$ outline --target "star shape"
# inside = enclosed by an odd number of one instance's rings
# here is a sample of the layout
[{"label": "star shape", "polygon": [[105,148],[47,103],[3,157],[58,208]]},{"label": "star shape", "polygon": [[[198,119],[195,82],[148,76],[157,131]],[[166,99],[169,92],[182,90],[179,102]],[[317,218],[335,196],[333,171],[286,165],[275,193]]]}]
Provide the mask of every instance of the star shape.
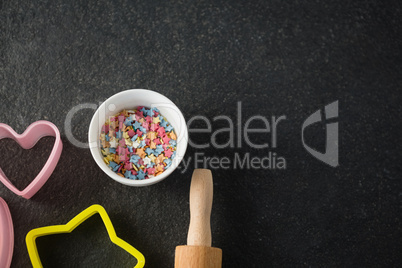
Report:
[{"label": "star shape", "polygon": [[162,120],[160,124],[160,126],[164,127],[165,129],[167,126],[168,122],[164,120]]},{"label": "star shape", "polygon": [[114,162],[118,163],[119,164],[121,162],[118,154],[114,154],[113,157]]},{"label": "star shape", "polygon": [[105,157],[104,158],[105,163],[109,166],[111,160],[112,161],[113,160],[111,156],[112,155],[109,155]]},{"label": "star shape", "polygon": [[156,149],[156,145],[152,140],[149,145],[151,149]]},{"label": "star shape", "polygon": [[171,139],[169,142],[172,146],[176,146],[176,141]]},{"label": "star shape", "polygon": [[145,263],[145,259],[143,255],[136,249],[125,241],[118,237],[115,230],[113,225],[106,211],[102,206],[98,205],[93,205],[80,213],[72,219],[65,225],[56,225],[43,227],[31,230],[26,236],[26,243],[28,251],[29,256],[33,267],[42,267],[42,265],[38,251],[36,241],[37,238],[53,234],[63,234],[70,233],[77,227],[95,214],[98,213],[106,229],[108,236],[113,243],[137,259],[137,264],[134,268],[140,268],[144,267]]},{"label": "star shape", "polygon": [[129,137],[132,138],[135,136],[135,131],[132,129],[130,129],[127,134],[128,134]]},{"label": "star shape", "polygon": [[132,146],[132,141],[130,139],[126,139],[125,142],[126,145],[128,146]]},{"label": "star shape", "polygon": [[132,122],[130,119],[131,118],[126,118],[125,122],[124,120],[124,125],[129,126],[131,126]]},{"label": "star shape", "polygon": [[140,169],[137,175],[137,177],[140,181],[141,180],[145,179],[145,173],[141,170]]},{"label": "star shape", "polygon": [[111,148],[116,148],[118,143],[117,142],[115,138],[113,138],[109,143]]},{"label": "star shape", "polygon": [[119,142],[120,146],[125,146],[126,144],[125,143],[125,139],[121,139]]},{"label": "star shape", "polygon": [[142,148],[146,146],[146,144],[144,140],[141,140],[140,143],[139,147]]},{"label": "star shape", "polygon": [[136,115],[141,118],[144,117],[143,111],[138,111],[137,110]]},{"label": "star shape", "polygon": [[160,121],[159,117],[153,117],[153,120],[152,120],[154,124],[158,124]]},{"label": "star shape", "polygon": [[163,154],[160,154],[157,159],[158,159],[158,163],[162,163],[165,158]]},{"label": "star shape", "polygon": [[114,170],[116,169],[117,170],[119,166],[118,164],[113,161],[110,161],[109,163],[109,167],[113,169],[112,170],[116,171]]},{"label": "star shape", "polygon": [[143,134],[143,132],[139,129],[138,128],[136,132],[138,136],[142,136]]},{"label": "star shape", "polygon": [[153,150],[149,147],[145,149],[145,151],[148,155],[153,154],[154,150]]},{"label": "star shape", "polygon": [[132,146],[135,148],[138,148],[140,144],[138,141],[134,141]]},{"label": "star shape", "polygon": [[148,168],[147,171],[148,169],[148,174],[151,175],[155,174],[155,168]]},{"label": "star shape", "polygon": [[161,137],[165,135],[165,129],[163,127],[159,127],[157,131],[159,136],[161,136]]},{"label": "star shape", "polygon": [[156,164],[154,162],[150,162],[147,166],[147,168],[150,168],[154,166]]},{"label": "star shape", "polygon": [[152,131],[147,133],[147,137],[151,140],[153,140],[157,137],[156,136],[155,132]]},{"label": "star shape", "polygon": [[170,158],[172,154],[172,153],[171,149],[167,149],[167,151],[166,149],[164,153],[166,157]]},{"label": "star shape", "polygon": [[158,145],[155,147],[158,147],[154,150],[154,154],[157,156],[160,155],[163,151],[162,145]]},{"label": "star shape", "polygon": [[148,157],[150,158],[152,162],[155,162],[156,158],[153,154],[150,154]]},{"label": "star shape", "polygon": [[145,152],[143,148],[139,148],[136,150],[136,154],[140,156],[141,158],[145,157]]},{"label": "star shape", "polygon": [[149,123],[147,122],[143,122],[142,125],[146,130],[149,130]]},{"label": "star shape", "polygon": [[120,130],[117,132],[116,133],[116,137],[117,139],[121,139],[122,133]]},{"label": "star shape", "polygon": [[163,172],[164,168],[163,164],[158,164],[156,170],[158,172]]},{"label": "star shape", "polygon": [[125,173],[124,174],[125,179],[126,178],[131,178],[129,177],[133,174],[128,170],[127,169]]},{"label": "star shape", "polygon": [[140,167],[141,166],[144,164],[143,159],[139,159],[137,165],[138,166]]},{"label": "star shape", "polygon": [[168,144],[171,139],[167,136],[169,135],[165,135],[162,139],[165,144]]},{"label": "star shape", "polygon": [[160,128],[159,127],[157,124],[153,123],[152,122],[150,129],[152,131],[156,131]]},{"label": "star shape", "polygon": [[133,126],[135,129],[139,129],[139,128],[141,125],[141,123],[137,121],[135,121],[135,124],[134,122]]},{"label": "star shape", "polygon": [[169,126],[165,127],[166,132],[168,132],[174,129],[173,128],[171,125],[167,125]]},{"label": "star shape", "polygon": [[146,133],[147,133],[147,129],[141,126],[140,125],[139,129],[141,132]]},{"label": "star shape", "polygon": [[145,142],[146,146],[149,146],[150,142],[150,139],[146,138],[142,140],[146,141]]},{"label": "star shape", "polygon": [[127,156],[124,154],[119,154],[119,159],[121,162],[125,162],[127,160]]},{"label": "star shape", "polygon": [[154,115],[154,111],[151,107],[151,109],[149,109],[147,115],[149,115],[151,117],[155,116]]},{"label": "star shape", "polygon": [[131,170],[132,168],[132,163],[130,162],[125,162],[125,164],[124,168],[127,170]]},{"label": "star shape", "polygon": [[145,119],[149,124],[152,122],[152,118],[150,116],[146,116]]},{"label": "star shape", "polygon": [[145,157],[143,160],[143,164],[145,165],[149,165],[151,163],[151,159],[149,157]]},{"label": "star shape", "polygon": [[141,109],[142,113],[143,111],[144,116],[148,116],[149,110],[150,109],[148,109],[144,107],[144,108]]}]

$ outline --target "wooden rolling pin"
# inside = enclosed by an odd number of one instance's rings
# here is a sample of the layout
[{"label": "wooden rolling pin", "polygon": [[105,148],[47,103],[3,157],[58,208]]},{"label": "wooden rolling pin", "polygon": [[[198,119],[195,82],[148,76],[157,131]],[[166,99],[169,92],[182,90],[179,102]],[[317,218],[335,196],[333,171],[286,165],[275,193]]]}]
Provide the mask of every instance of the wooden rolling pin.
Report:
[{"label": "wooden rolling pin", "polygon": [[211,237],[210,218],[212,206],[213,194],[213,184],[211,171],[207,169],[195,169],[193,173],[190,190],[190,222],[187,240],[187,246],[177,246],[175,256],[175,268],[221,268],[222,262],[222,249],[211,247],[212,238]]}]

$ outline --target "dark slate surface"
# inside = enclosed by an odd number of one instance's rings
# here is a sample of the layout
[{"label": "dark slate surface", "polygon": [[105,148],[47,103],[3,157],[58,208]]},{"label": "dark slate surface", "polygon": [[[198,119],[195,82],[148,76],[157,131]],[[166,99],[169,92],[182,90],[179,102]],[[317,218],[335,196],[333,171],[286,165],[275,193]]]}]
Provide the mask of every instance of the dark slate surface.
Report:
[{"label": "dark slate surface", "polygon": [[[0,1],[0,71],[1,121],[21,132],[32,122],[43,119],[56,123],[62,135],[64,148],[59,164],[47,183],[31,200],[20,199],[0,184],[0,195],[9,205],[15,226],[15,245],[12,267],[29,267],[30,263],[24,240],[28,230],[54,224],[64,224],[88,206],[99,203],[107,210],[119,236],[136,247],[145,255],[148,267],[173,267],[175,246],[185,243],[189,220],[188,195],[195,153],[234,160],[235,154],[263,157],[273,152],[286,159],[286,169],[213,169],[215,194],[212,218],[213,245],[223,249],[223,267],[396,267],[401,261],[401,127],[400,123],[402,76],[401,46],[402,26],[400,2],[316,1],[228,1],[224,4],[204,1],[112,1],[78,1]],[[244,143],[241,147],[219,149],[213,148],[199,149],[189,146],[185,160],[191,159],[191,168],[184,172],[177,170],[163,182],[144,188],[130,188],[113,181],[99,170],[87,149],[77,148],[66,136],[65,123],[68,112],[77,105],[87,103],[98,104],[113,94],[129,88],[148,88],[166,95],[183,111],[186,120],[200,114],[211,120],[218,115],[228,115],[235,123],[235,139],[237,139],[237,102],[242,104],[242,126],[253,114],[266,117],[286,115],[286,119],[278,125],[278,148],[254,149]],[[59,235],[38,239],[38,247],[45,267],[134,267],[135,260],[110,243],[97,215],[86,222],[70,235]],[[317,160],[304,149],[301,142],[301,126],[309,115],[335,100],[339,100],[339,166],[335,168]],[[18,187],[23,188],[39,171],[52,147],[53,138],[44,138],[29,152],[8,140],[0,141],[0,165]],[[85,142],[89,123],[94,110],[86,109],[77,113],[72,120],[73,135],[80,141]],[[306,131],[306,142],[322,151],[325,146],[325,124],[317,124]],[[271,143],[271,134],[258,133],[250,136],[254,143]],[[191,133],[191,139],[199,143],[211,142],[209,134]],[[223,120],[212,123],[213,131],[227,126]],[[230,136],[224,132],[217,141],[224,143]],[[205,127],[200,121],[193,127]]]}]

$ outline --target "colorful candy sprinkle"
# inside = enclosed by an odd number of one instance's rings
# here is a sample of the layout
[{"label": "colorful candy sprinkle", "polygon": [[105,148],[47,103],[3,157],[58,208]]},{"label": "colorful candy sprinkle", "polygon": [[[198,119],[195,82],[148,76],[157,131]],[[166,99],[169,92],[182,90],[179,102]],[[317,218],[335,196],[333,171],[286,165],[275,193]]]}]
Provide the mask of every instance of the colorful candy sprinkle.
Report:
[{"label": "colorful candy sprinkle", "polygon": [[104,160],[108,167],[120,176],[128,179],[141,180],[151,178],[159,175],[171,165],[176,153],[176,141],[177,137],[173,128],[166,119],[162,116],[157,108],[138,107],[134,110],[124,110],[114,116],[110,117],[102,127],[100,137],[101,150]]}]

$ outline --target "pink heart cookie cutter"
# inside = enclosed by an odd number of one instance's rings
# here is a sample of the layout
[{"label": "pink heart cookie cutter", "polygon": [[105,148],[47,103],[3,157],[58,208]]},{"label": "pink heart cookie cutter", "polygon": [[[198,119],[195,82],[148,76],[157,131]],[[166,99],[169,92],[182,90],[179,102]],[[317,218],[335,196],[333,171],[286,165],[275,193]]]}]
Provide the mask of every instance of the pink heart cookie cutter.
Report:
[{"label": "pink heart cookie cutter", "polygon": [[16,194],[29,200],[46,182],[54,170],[59,160],[62,149],[62,143],[58,129],[52,122],[41,120],[31,124],[24,132],[23,134],[18,134],[9,126],[3,123],[0,123],[0,139],[11,138],[17,142],[23,149],[31,149],[42,137],[49,136],[55,137],[55,142],[53,148],[47,161],[40,172],[35,178],[25,189],[21,191],[16,188],[5,175],[0,167],[0,181],[8,188]]},{"label": "pink heart cookie cutter", "polygon": [[0,197],[0,267],[5,268],[10,268],[13,253],[14,243],[14,233],[13,224],[10,212],[8,207],[5,201]]}]

